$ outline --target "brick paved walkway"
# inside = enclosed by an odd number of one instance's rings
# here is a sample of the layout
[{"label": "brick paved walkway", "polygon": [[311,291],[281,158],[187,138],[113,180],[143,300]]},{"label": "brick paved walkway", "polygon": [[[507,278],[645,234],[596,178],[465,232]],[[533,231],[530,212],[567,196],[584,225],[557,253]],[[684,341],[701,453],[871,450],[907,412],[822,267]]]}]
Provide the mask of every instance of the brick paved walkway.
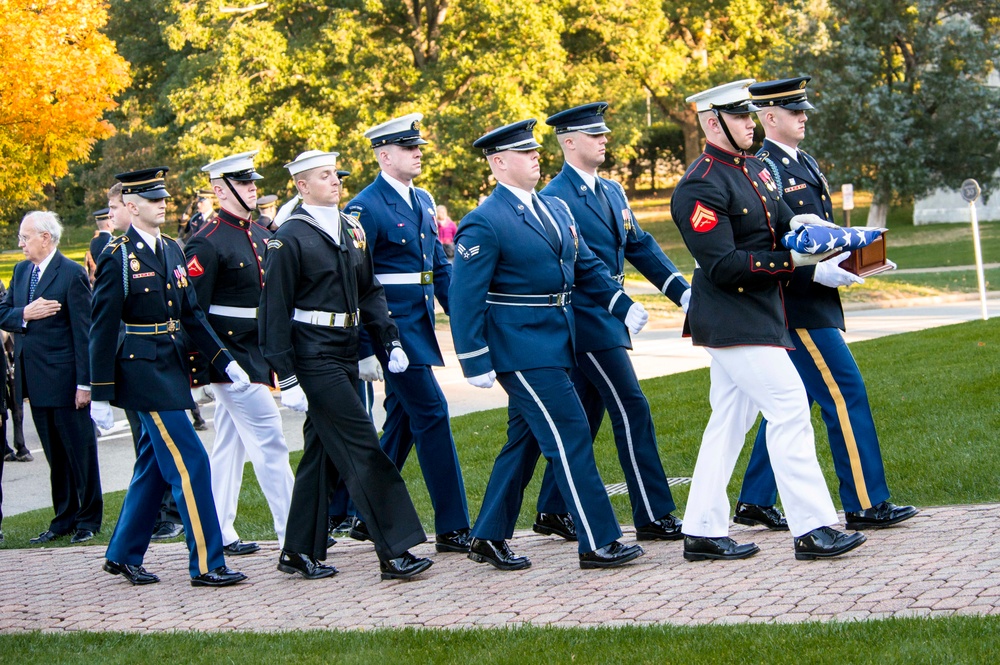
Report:
[{"label": "brick paved walkway", "polygon": [[[920,515],[898,528],[868,532],[869,542],[851,554],[830,561],[800,562],[794,559],[789,535],[734,526],[732,534],[739,542],[756,541],[762,553],[746,561],[689,563],[682,560],[680,543],[650,543],[645,556],[632,565],[611,571],[579,570],[575,545],[527,532],[518,533],[512,542],[516,553],[530,556],[534,566],[524,571],[505,574],[456,554],[434,554],[435,565],[422,578],[408,582],[380,582],[372,545],[344,539],[332,549],[331,560],[342,572],[333,578],[311,582],[276,571],[277,545],[266,543],[260,553],[230,560],[251,577],[248,582],[226,589],[194,589],[188,584],[186,550],[181,542],[151,546],[145,565],[161,577],[161,583],[139,588],[101,571],[104,547],[0,551],[0,633],[39,628],[44,631],[99,630],[131,631],[200,630],[273,631],[324,628],[357,629],[393,626],[442,627],[494,626],[527,623],[560,626],[585,626],[656,623],[691,624],[867,619],[895,616],[968,614],[1000,614],[1000,504],[923,509]],[[413,551],[426,555],[433,551],[426,543]]]}]

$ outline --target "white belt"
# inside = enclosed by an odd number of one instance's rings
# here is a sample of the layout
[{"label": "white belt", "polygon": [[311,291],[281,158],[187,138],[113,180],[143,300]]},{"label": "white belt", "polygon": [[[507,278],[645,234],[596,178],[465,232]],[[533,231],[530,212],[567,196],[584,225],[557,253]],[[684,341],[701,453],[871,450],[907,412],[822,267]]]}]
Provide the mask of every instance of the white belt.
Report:
[{"label": "white belt", "polygon": [[293,312],[293,319],[300,322],[320,326],[342,328],[357,326],[360,321],[360,312],[348,313],[340,313],[302,310],[295,308]]},{"label": "white belt", "polygon": [[433,271],[424,271],[426,272],[408,273],[378,274],[374,275],[382,285],[407,285],[411,284],[418,285],[428,285],[433,283]]},{"label": "white belt", "polygon": [[252,319],[257,319],[257,308],[239,307],[211,304],[209,308],[209,313],[215,315],[235,318]]}]

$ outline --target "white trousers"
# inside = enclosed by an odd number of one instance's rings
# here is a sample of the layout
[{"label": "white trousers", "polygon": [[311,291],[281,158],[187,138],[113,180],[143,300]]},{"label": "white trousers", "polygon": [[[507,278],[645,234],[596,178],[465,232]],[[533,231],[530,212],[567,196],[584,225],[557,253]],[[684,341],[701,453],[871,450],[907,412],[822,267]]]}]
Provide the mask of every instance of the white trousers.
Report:
[{"label": "white trousers", "polygon": [[740,346],[724,348],[706,348],[712,358],[710,398],[712,413],[704,433],[694,472],[682,529],[686,535],[717,538],[728,536],[730,514],[727,487],[747,434],[761,411],[768,422],[766,442],[778,489],[792,536],[801,536],[818,527],[837,524],[838,517],[816,457],[814,436],[806,393],[802,382],[786,351],[782,348],[761,346]]},{"label": "white trousers", "polygon": [[249,457],[259,484],[271,511],[279,546],[283,545],[294,480],[290,466],[288,449],[283,435],[281,415],[267,385],[254,384],[245,392],[235,392],[230,383],[212,383],[217,404],[214,420],[216,432],[215,443],[210,457],[212,488],[224,544],[228,545],[240,539],[234,527],[246,458]]}]

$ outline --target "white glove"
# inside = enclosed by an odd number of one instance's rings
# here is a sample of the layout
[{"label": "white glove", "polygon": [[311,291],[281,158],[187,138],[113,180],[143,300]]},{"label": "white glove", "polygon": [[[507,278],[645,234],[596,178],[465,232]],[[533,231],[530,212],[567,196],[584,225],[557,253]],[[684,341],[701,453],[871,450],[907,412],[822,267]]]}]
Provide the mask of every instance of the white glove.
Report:
[{"label": "white glove", "polygon": [[837,228],[837,225],[822,218],[815,214],[810,213],[806,214],[801,214],[793,216],[790,221],[790,230],[795,231],[803,225],[810,225]]},{"label": "white glove", "polygon": [[214,392],[208,384],[203,386],[198,386],[191,389],[191,394],[196,404],[207,404],[214,400]]},{"label": "white glove", "polygon": [[825,259],[841,251],[840,249],[835,249],[815,254],[806,254],[798,252],[794,250],[790,250],[793,267],[799,267],[818,264]]},{"label": "white glove", "polygon": [[682,295],[680,298],[680,306],[685,314],[688,312],[691,296],[691,290],[689,287]]},{"label": "white glove", "polygon": [[829,287],[834,288],[864,283],[864,279],[849,272],[839,267],[839,264],[845,260],[850,254],[850,252],[845,252],[827,261],[821,262],[816,265],[813,281],[819,284]]},{"label": "white glove", "polygon": [[380,363],[375,355],[372,355],[359,361],[359,378],[364,381],[371,382],[383,380],[383,371]]},{"label": "white glove", "polygon": [[294,411],[305,413],[308,409],[308,400],[300,385],[295,386],[281,391],[281,401],[282,405]]},{"label": "white glove", "polygon": [[401,373],[405,371],[409,365],[409,360],[402,348],[396,347],[390,353],[388,365],[388,370],[393,373]]},{"label": "white glove", "polygon": [[232,382],[234,392],[244,392],[250,388],[251,383],[248,375],[238,364],[235,360],[226,365],[225,372]]},{"label": "white glove", "polygon": [[635,302],[630,307],[626,315],[624,323],[632,334],[638,334],[647,322],[649,317],[648,313],[641,303]]},{"label": "white glove", "polygon": [[496,374],[495,370],[490,370],[488,373],[467,378],[468,383],[478,388],[489,389],[494,385]]},{"label": "white glove", "polygon": [[100,428],[104,430],[109,430],[114,426],[115,422],[114,417],[110,403],[106,401],[91,401],[90,410],[91,420]]}]

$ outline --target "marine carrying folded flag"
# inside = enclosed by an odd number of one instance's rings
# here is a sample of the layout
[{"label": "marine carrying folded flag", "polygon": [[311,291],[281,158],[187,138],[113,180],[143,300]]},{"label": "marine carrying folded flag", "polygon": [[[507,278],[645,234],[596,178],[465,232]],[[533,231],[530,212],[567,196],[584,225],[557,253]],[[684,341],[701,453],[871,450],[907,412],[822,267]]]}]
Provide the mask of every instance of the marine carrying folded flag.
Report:
[{"label": "marine carrying folded flag", "polygon": [[785,234],[781,243],[788,249],[807,254],[815,254],[835,249],[853,250],[867,246],[881,236],[886,229],[882,228],[854,227],[831,227],[808,224],[804,224],[798,228]]}]

